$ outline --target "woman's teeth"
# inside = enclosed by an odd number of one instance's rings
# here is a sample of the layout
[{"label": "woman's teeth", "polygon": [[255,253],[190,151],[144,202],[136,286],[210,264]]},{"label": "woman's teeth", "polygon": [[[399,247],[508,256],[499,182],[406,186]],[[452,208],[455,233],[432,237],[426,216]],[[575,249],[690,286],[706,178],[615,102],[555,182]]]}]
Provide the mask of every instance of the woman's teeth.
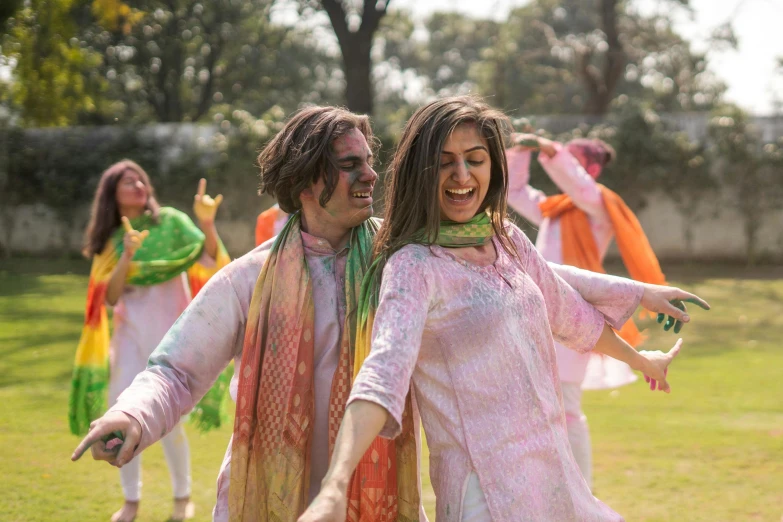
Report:
[{"label": "woman's teeth", "polygon": [[475,190],[474,188],[467,188],[463,189],[446,189],[446,192],[449,197],[454,200],[464,201],[469,199],[472,195]]},{"label": "woman's teeth", "polygon": [[356,198],[366,198],[370,197],[371,193],[369,192],[355,192],[357,193],[353,193],[353,197]]}]

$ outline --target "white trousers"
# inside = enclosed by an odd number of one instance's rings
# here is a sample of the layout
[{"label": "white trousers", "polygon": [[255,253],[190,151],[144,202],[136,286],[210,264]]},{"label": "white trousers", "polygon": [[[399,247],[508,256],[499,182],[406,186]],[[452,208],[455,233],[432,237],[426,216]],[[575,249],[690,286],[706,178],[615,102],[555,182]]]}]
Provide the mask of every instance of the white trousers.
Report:
[{"label": "white trousers", "polygon": [[492,522],[492,518],[490,514],[484,493],[480,485],[477,474],[472,470],[466,480],[462,502],[462,511],[461,522]]},{"label": "white trousers", "polygon": [[580,383],[561,382],[568,436],[572,451],[578,466],[590,489],[592,490],[592,449],[588,423],[581,407],[582,390]]},{"label": "white trousers", "polygon": [[[179,499],[190,497],[191,490],[190,454],[188,440],[184,430],[180,422],[170,433],[161,439],[164,453],[168,466],[172,483],[174,498]],[[141,455],[138,455],[120,469],[120,475],[123,492],[126,501],[135,502],[140,500],[141,494]]]}]

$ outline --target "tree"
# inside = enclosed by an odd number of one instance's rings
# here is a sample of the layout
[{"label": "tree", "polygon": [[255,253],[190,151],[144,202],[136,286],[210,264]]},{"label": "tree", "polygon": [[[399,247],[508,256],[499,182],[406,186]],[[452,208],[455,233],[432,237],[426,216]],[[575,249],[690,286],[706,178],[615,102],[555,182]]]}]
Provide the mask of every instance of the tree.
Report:
[{"label": "tree", "polygon": [[[601,116],[607,112],[613,99],[620,94],[656,101],[655,109],[660,111],[709,108],[724,89],[723,85],[706,71],[706,56],[693,53],[687,41],[674,30],[672,12],[689,8],[689,0],[665,0],[660,11],[642,15],[633,0],[569,0],[565,1],[539,0],[532,7],[520,9],[515,13],[533,29],[532,37],[542,41],[578,81],[581,92],[578,99],[583,113]],[[715,40],[728,41],[733,35],[728,27],[728,33],[715,34]]]},{"label": "tree", "polygon": [[133,5],[145,15],[130,27],[113,25],[114,31],[98,26],[84,36],[105,57],[102,71],[109,83],[108,97],[122,120],[173,122],[202,120],[213,114],[241,108],[260,115],[275,104],[290,112],[303,102],[329,103],[335,99],[338,86],[335,60],[319,49],[312,35],[303,30],[272,23],[269,15],[274,0],[215,0],[210,2],[180,0],[173,9],[168,0],[137,0]]},{"label": "tree", "polygon": [[[636,9],[634,0],[535,0],[526,5],[512,10],[505,22],[478,20],[455,13],[435,13],[425,23],[429,39],[415,52],[406,51],[399,63],[419,61],[415,66],[421,76],[427,79],[433,92],[442,94],[472,90],[490,98],[491,103],[508,111],[523,109],[525,113],[582,113],[599,116],[606,114],[620,96],[650,103],[650,107],[657,111],[700,110],[712,108],[726,87],[707,70],[707,55],[692,52],[689,42],[674,30],[671,13],[662,11],[643,15]],[[664,0],[664,5],[687,9],[685,0]],[[731,34],[726,28],[714,40],[729,41]]]},{"label": "tree", "polygon": [[2,26],[6,23],[8,19],[12,17],[22,5],[22,0],[6,0],[0,4],[0,34],[2,34]]},{"label": "tree", "polygon": [[310,14],[320,11],[327,13],[339,45],[343,60],[343,69],[346,81],[345,94],[346,103],[349,110],[362,114],[373,114],[373,92],[371,51],[374,37],[383,18],[387,13],[390,0],[359,0],[360,8],[349,0],[299,0],[301,12]]},{"label": "tree", "polygon": [[80,0],[28,0],[9,20],[10,28],[3,40],[3,55],[12,70],[12,81],[8,94],[13,104],[20,109],[23,124],[31,126],[55,126],[73,123],[83,114],[94,111],[102,88],[102,81],[95,71],[101,58],[89,49],[82,47],[76,35],[77,27],[72,16],[74,10],[80,7]]}]

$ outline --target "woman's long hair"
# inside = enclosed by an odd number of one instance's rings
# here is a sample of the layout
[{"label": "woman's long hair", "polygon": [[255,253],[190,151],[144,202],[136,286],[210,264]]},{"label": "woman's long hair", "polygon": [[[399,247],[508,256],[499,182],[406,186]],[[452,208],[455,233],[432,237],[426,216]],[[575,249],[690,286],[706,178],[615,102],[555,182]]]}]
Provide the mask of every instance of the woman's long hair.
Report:
[{"label": "woman's long hair", "polygon": [[473,96],[461,96],[440,99],[418,109],[407,123],[387,174],[384,221],[375,239],[374,253],[386,259],[392,254],[410,242],[415,233],[423,229],[427,238],[432,242],[437,239],[441,217],[439,194],[439,177],[441,152],[448,138],[460,124],[474,124],[478,134],[487,141],[491,163],[491,172],[489,188],[479,211],[488,211],[492,222],[492,226],[504,249],[516,257],[516,250],[504,226],[507,213],[506,200],[508,188],[507,169],[504,145],[512,127],[506,116]]},{"label": "woman's long hair", "polygon": [[85,257],[89,258],[101,252],[114,231],[121,225],[121,218],[116,198],[117,185],[126,171],[133,171],[139,176],[147,189],[147,196],[146,209],[152,216],[154,220],[158,221],[160,208],[155,196],[155,192],[148,175],[137,163],[126,159],[112,165],[101,175],[91,209],[90,219],[85,233],[84,246],[82,252]]}]

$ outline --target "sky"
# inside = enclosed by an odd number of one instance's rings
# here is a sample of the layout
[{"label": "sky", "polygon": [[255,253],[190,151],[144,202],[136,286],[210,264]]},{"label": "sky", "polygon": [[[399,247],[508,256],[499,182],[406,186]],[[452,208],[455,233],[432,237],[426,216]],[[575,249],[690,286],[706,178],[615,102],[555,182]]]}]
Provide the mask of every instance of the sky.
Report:
[{"label": "sky", "polygon": [[[719,51],[709,51],[710,69],[725,82],[728,88],[724,99],[736,103],[755,115],[767,115],[773,113],[773,101],[776,93],[779,100],[783,101],[783,74],[776,74],[776,57],[783,57],[783,0],[691,0],[693,15],[682,15],[677,18],[676,27],[681,34],[693,42],[695,50],[705,51],[705,41],[713,28],[731,20],[740,45],[737,50]],[[424,17],[434,11],[458,11],[477,17],[505,18],[511,8],[526,4],[529,0],[391,0],[390,9],[403,8],[411,11],[417,16]],[[656,9],[660,0],[639,0],[640,9]]]}]

